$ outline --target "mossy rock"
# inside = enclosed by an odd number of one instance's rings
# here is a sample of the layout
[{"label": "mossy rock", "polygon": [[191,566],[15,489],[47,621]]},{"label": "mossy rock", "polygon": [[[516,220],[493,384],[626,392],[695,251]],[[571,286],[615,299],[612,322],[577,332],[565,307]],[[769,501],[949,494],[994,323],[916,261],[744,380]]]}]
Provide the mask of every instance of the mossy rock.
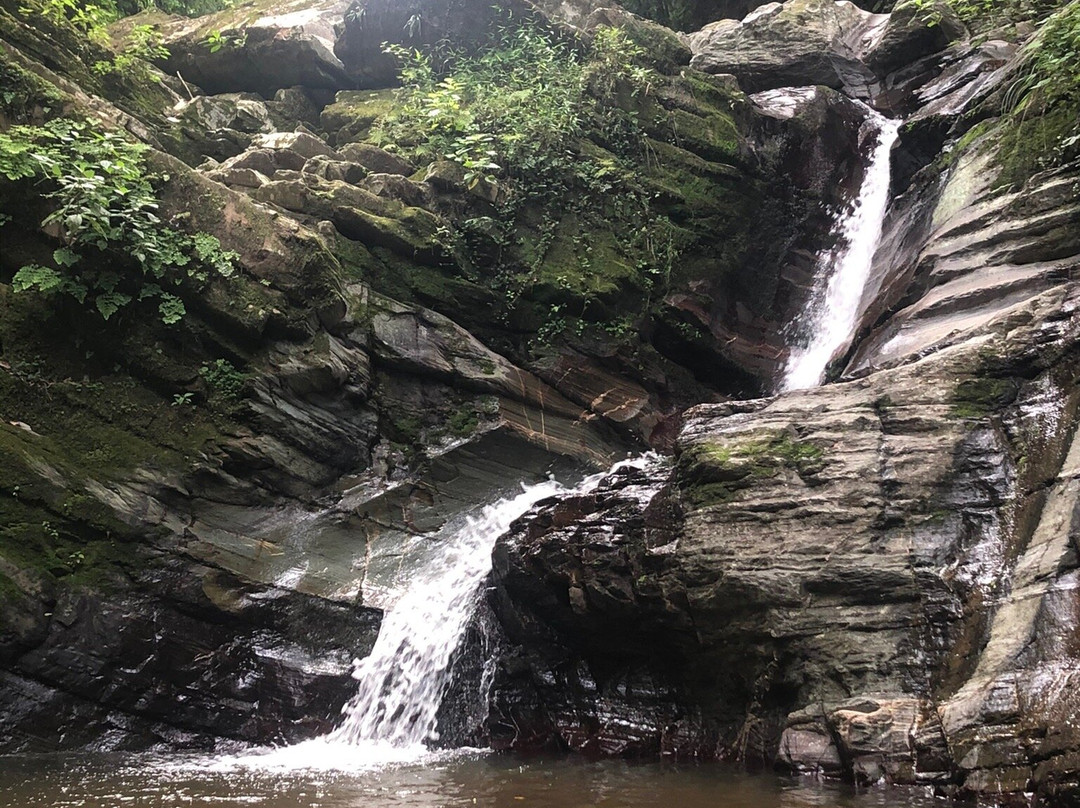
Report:
[{"label": "mossy rock", "polygon": [[339,206],[332,211],[332,222],[344,236],[361,242],[370,247],[383,247],[400,256],[427,265],[438,264],[447,252],[441,240],[441,223],[435,215],[423,209],[406,207],[393,216],[382,216],[353,207]]},{"label": "mossy rock", "polygon": [[1020,388],[1014,379],[975,378],[962,381],[953,392],[950,414],[958,418],[980,419],[1000,410],[1014,402]]},{"label": "mossy rock", "polygon": [[671,29],[618,8],[601,8],[591,14],[585,24],[585,28],[590,31],[602,26],[608,26],[622,30],[630,40],[645,52],[647,61],[658,70],[669,73],[689,64],[692,54],[688,45]]},{"label": "mossy rock", "polygon": [[323,109],[320,119],[320,125],[333,146],[339,147],[347,143],[366,139],[375,123],[381,118],[389,115],[395,109],[395,91],[391,89],[381,90],[353,90],[341,91],[336,94],[334,102]]},{"label": "mossy rock", "polygon": [[683,449],[678,458],[678,477],[684,497],[696,507],[725,502],[734,499],[739,491],[750,488],[761,481],[774,477],[785,469],[795,472],[801,478],[811,478],[822,471],[827,464],[824,448],[815,443],[796,439],[789,432],[768,432],[750,436],[743,436],[729,442],[709,441],[693,444]]}]

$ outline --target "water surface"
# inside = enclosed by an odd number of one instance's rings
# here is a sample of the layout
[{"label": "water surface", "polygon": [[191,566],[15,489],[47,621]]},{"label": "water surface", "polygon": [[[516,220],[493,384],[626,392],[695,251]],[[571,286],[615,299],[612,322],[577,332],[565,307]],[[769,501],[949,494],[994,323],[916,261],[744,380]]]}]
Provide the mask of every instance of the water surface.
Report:
[{"label": "water surface", "polygon": [[261,808],[496,808],[728,808],[942,808],[950,803],[929,798],[921,790],[853,788],[812,779],[742,774],[717,765],[636,764],[619,761],[590,762],[574,759],[522,760],[479,753],[458,753],[429,756],[424,762],[352,771],[325,769],[289,769],[275,765],[257,766],[220,758],[87,755],[0,757],[0,807],[5,808],[117,808],[124,806],[151,808],[254,806]]}]

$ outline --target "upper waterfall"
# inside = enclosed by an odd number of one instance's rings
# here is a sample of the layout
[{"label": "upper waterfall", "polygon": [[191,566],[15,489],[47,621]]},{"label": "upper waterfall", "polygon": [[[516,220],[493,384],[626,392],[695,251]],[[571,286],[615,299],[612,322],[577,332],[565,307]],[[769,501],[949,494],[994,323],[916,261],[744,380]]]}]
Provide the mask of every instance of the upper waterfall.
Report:
[{"label": "upper waterfall", "polygon": [[898,135],[901,121],[886,118],[867,107],[867,118],[863,126],[862,138],[876,138],[858,196],[851,210],[837,220],[838,245],[821,253],[817,259],[820,280],[797,324],[809,334],[808,345],[793,348],[783,371],[779,386],[780,392],[814,387],[822,382],[829,363],[846,347],[854,332],[861,309],[863,293],[882,232],[883,220],[888,205],[891,173],[890,154]]}]

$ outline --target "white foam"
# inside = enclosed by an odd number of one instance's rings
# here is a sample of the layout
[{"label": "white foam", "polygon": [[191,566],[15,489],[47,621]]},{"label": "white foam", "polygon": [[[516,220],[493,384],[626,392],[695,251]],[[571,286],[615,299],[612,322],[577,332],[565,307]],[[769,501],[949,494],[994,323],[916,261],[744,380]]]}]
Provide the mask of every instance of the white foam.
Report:
[{"label": "white foam", "polygon": [[900,121],[887,119],[867,107],[868,117],[866,123],[876,140],[858,197],[852,210],[838,222],[839,248],[821,253],[817,261],[823,283],[818,286],[799,322],[811,333],[809,345],[793,349],[785,366],[779,388],[781,392],[816,387],[822,382],[828,365],[850,342],[861,311],[863,293],[882,232],[884,215],[889,201],[891,149],[898,136]]}]

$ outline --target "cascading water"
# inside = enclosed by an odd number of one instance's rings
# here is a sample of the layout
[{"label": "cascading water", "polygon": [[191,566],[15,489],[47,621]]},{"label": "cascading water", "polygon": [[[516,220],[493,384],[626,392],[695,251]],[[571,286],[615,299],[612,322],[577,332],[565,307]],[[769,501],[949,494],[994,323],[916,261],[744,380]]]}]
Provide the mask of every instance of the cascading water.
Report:
[{"label": "cascading water", "polygon": [[[421,751],[427,741],[437,740],[436,722],[443,695],[449,685],[452,658],[460,643],[476,605],[478,587],[491,568],[491,554],[496,539],[507,530],[512,522],[540,500],[568,490],[554,480],[523,488],[522,494],[486,507],[478,517],[470,520],[423,571],[415,575],[406,592],[385,617],[372,653],[357,664],[353,677],[361,682],[357,693],[344,709],[345,721],[328,737],[354,745],[381,744],[401,749],[412,748]],[[576,487],[580,492],[594,487],[611,471],[590,476]],[[618,463],[612,470],[627,465],[648,463],[652,455]]]},{"label": "cascading water", "polygon": [[343,709],[344,721],[328,735],[293,746],[216,759],[210,768],[224,771],[235,767],[271,769],[360,769],[383,764],[416,762],[430,754],[427,743],[437,739],[437,716],[452,673],[452,662],[476,607],[480,584],[490,570],[493,545],[517,518],[541,500],[562,493],[589,491],[614,470],[629,465],[641,467],[656,460],[656,455],[648,454],[618,463],[608,471],[589,476],[572,490],[553,480],[523,487],[521,493],[486,506],[478,515],[465,518],[440,549],[427,557],[422,569],[414,570],[406,589],[386,613],[371,654],[355,663],[354,676],[359,682],[358,691]]},{"label": "cascading water", "polygon": [[478,517],[471,518],[428,564],[414,575],[407,590],[385,616],[372,654],[357,663],[353,675],[359,682],[358,691],[344,709],[345,720],[328,738],[357,746],[373,744],[424,752],[424,742],[436,740],[436,717],[449,680],[452,657],[461,640],[474,609],[478,586],[490,569],[493,544],[515,519],[537,502],[566,489],[556,482],[550,481],[526,487],[521,494],[485,507]]},{"label": "cascading water", "polygon": [[863,137],[876,137],[858,197],[852,210],[838,224],[839,248],[822,252],[818,259],[825,282],[816,289],[799,324],[811,337],[807,346],[793,349],[784,369],[779,388],[781,392],[809,388],[821,383],[829,363],[847,344],[852,337],[860,311],[860,305],[876,249],[881,238],[884,216],[889,200],[891,150],[897,138],[901,121],[888,119],[867,107],[868,116],[863,125]]}]

